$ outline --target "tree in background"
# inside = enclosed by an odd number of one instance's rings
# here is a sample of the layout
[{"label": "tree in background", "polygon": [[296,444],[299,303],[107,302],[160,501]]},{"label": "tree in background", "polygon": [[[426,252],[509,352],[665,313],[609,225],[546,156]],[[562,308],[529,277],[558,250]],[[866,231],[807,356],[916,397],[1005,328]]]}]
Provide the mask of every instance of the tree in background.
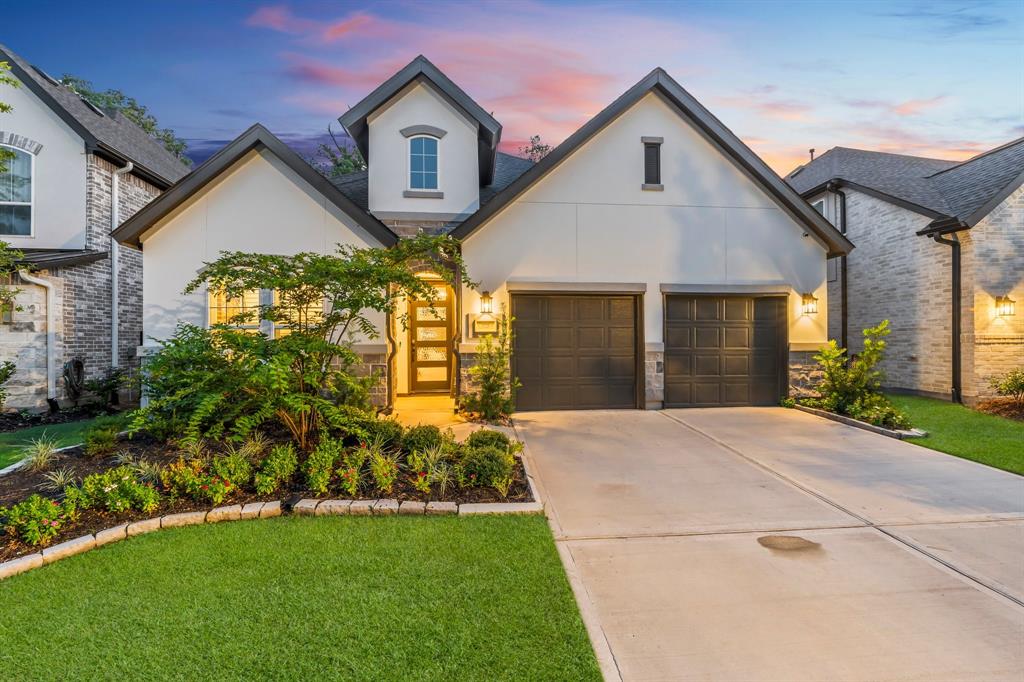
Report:
[{"label": "tree in background", "polygon": [[187,165],[191,165],[191,160],[184,155],[187,148],[185,140],[177,136],[172,129],[160,127],[156,118],[149,112],[147,107],[139,103],[135,98],[127,96],[119,90],[109,89],[101,92],[95,89],[90,81],[66,73],[60,80],[61,84],[73,90],[84,99],[100,109],[119,111]]},{"label": "tree in background", "polygon": [[359,151],[354,144],[347,144],[340,142],[329,124],[328,131],[332,143],[320,143],[310,163],[328,178],[335,178],[355,172],[365,170],[367,166]]},{"label": "tree in background", "polygon": [[520,155],[536,163],[542,159],[553,149],[552,145],[544,144],[539,135],[534,135],[530,137],[529,143],[520,147],[518,151]]},{"label": "tree in background", "polygon": [[[10,66],[8,62],[4,61],[0,61],[0,85],[7,85],[13,88],[20,87],[20,82],[10,75]],[[0,173],[7,172],[6,161],[12,159],[15,154],[6,149],[0,149]],[[10,105],[0,100],[0,113],[10,113],[14,108]]]}]

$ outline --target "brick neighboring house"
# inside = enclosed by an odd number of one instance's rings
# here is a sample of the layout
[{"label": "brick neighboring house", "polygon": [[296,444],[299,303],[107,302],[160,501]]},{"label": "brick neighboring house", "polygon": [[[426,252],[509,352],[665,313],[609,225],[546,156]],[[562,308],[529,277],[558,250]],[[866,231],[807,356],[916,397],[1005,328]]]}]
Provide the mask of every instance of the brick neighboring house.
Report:
[{"label": "brick neighboring house", "polygon": [[[890,154],[837,147],[789,174],[785,180],[845,233],[858,248],[848,256],[830,260],[828,276],[829,335],[856,352],[861,346],[861,330],[889,318],[892,329],[885,366],[889,388],[973,403],[994,393],[989,384],[990,378],[1024,364],[1024,219],[1024,142],[1023,137],[962,162]],[[954,287],[960,288],[954,305]]]},{"label": "brick neighboring house", "polygon": [[[98,109],[0,44],[0,61],[7,61],[22,87],[0,90],[0,100],[13,105],[13,112],[0,116],[0,146],[16,154],[6,173],[0,176],[0,239],[25,253],[25,269],[10,282],[21,290],[17,303],[23,309],[6,312],[0,325],[0,360],[14,360],[18,369],[8,384],[8,408],[36,409],[66,398],[63,375],[64,364],[76,358],[84,363],[85,379],[97,376],[113,366],[134,368],[142,329],[142,259],[136,250],[119,249],[110,237],[111,228],[127,219],[189,171],[185,165],[121,113]],[[114,192],[118,195],[116,216],[112,216]],[[52,314],[52,328],[46,323]]]}]

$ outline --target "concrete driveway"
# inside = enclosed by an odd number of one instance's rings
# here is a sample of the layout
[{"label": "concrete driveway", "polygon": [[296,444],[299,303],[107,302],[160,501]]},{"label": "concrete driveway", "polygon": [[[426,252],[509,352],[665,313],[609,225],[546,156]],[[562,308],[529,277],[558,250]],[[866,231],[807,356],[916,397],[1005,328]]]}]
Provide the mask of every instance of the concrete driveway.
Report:
[{"label": "concrete driveway", "polygon": [[514,420],[537,478],[559,548],[606,678],[633,680],[1021,680],[1024,669],[1024,478],[781,407],[732,409],[523,413]]}]

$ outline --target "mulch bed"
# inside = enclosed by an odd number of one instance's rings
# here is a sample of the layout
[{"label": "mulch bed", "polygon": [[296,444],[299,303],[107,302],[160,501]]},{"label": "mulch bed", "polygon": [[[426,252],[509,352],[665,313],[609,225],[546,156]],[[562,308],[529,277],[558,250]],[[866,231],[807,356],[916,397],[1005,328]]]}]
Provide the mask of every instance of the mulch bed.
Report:
[{"label": "mulch bed", "polygon": [[1024,402],[1018,402],[1010,398],[998,398],[980,402],[977,407],[978,411],[1020,421],[1024,421]]},{"label": "mulch bed", "polygon": [[94,406],[85,406],[60,410],[56,412],[8,412],[0,413],[0,432],[8,432],[36,426],[61,424],[90,419],[107,412]]},{"label": "mulch bed", "polygon": [[[442,498],[436,490],[429,496],[417,491],[403,474],[396,483],[392,495],[363,495],[360,499],[394,498],[400,501],[452,501],[457,503],[528,502],[533,500],[521,458],[517,457],[514,473],[515,479],[506,498],[491,488],[459,488],[455,484]],[[173,499],[163,493],[160,508],[150,513],[134,511],[116,514],[93,509],[83,511],[75,522],[65,525],[48,546],[121,524],[180,512],[209,510],[213,506],[188,499]],[[11,506],[35,493],[48,497],[54,496],[38,488],[46,481],[43,472],[33,472],[23,468],[0,477],[0,506]],[[100,472],[118,465],[116,456],[87,458],[79,447],[58,454],[49,470],[70,468],[79,481],[91,474]],[[290,484],[269,495],[260,496],[253,492],[239,491],[229,496],[220,506],[275,500],[295,501],[299,499],[324,497],[305,488],[301,471]],[[119,452],[130,452],[135,458],[166,464],[178,460],[178,450],[154,439],[138,436],[130,440],[123,439],[119,446]],[[0,562],[40,551],[41,547],[31,546],[5,534],[0,528]],[[345,500],[348,495],[335,488],[326,496]]]}]

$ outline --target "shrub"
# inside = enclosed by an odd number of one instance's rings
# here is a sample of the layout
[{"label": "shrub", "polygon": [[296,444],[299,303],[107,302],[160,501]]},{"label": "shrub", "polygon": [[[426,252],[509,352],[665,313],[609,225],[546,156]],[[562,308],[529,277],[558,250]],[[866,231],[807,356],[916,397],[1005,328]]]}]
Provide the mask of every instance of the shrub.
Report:
[{"label": "shrub", "polygon": [[298,461],[295,449],[292,444],[275,446],[261,465],[255,476],[255,485],[257,493],[263,495],[272,493],[287,481],[291,479],[298,467]]},{"label": "shrub", "polygon": [[5,361],[0,364],[0,408],[4,407],[8,393],[6,388],[6,384],[12,377],[16,370],[16,364],[10,361]]},{"label": "shrub", "polygon": [[211,462],[211,470],[213,474],[227,481],[235,488],[248,485],[252,478],[252,464],[240,449],[232,450],[227,454],[215,457]]},{"label": "shrub", "polygon": [[116,448],[118,435],[124,427],[124,419],[115,416],[97,417],[90,426],[83,432],[83,450],[88,457],[96,457],[110,454]]},{"label": "shrub", "polygon": [[419,425],[410,428],[406,431],[402,439],[402,447],[407,453],[422,452],[440,447],[443,441],[443,437],[439,427],[432,425]]},{"label": "shrub", "polygon": [[83,480],[81,487],[87,507],[101,507],[108,511],[117,513],[134,509],[145,512],[153,511],[159,504],[159,494],[152,485],[139,482],[130,466],[122,465],[103,472],[90,475]]},{"label": "shrub", "polygon": [[507,450],[510,446],[511,442],[508,436],[500,431],[488,430],[480,430],[471,433],[466,441],[466,445],[472,448],[477,447],[496,447]]},{"label": "shrub", "polygon": [[402,446],[404,428],[400,423],[393,419],[386,419],[374,418],[367,421],[363,426],[367,443],[372,443],[380,439],[384,448],[397,448]]},{"label": "shrub", "polygon": [[350,497],[356,497],[363,481],[365,464],[372,454],[370,447],[363,442],[356,448],[351,449],[343,455],[342,467],[337,472],[342,482],[342,487]]},{"label": "shrub", "polygon": [[34,472],[39,472],[48,470],[57,456],[57,448],[58,444],[57,440],[46,436],[45,432],[41,436],[31,441],[29,445],[24,452],[27,462],[27,467]]},{"label": "shrub", "polygon": [[369,468],[375,487],[385,494],[391,494],[399,473],[398,456],[397,452],[385,450],[384,441],[379,435],[368,447],[369,453]]},{"label": "shrub", "polygon": [[874,394],[857,401],[849,407],[848,415],[856,419],[889,429],[905,429],[910,428],[911,424],[908,416],[896,408],[884,395]]},{"label": "shrub", "polygon": [[1011,370],[1004,375],[995,377],[990,380],[991,385],[999,395],[1009,397],[1013,401],[1019,404],[1024,404],[1024,368],[1020,368]]},{"label": "shrub", "polygon": [[476,363],[468,370],[477,388],[476,392],[465,394],[459,403],[463,410],[476,415],[485,420],[497,420],[509,417],[514,412],[515,392],[521,385],[517,379],[512,377],[510,364],[513,338],[510,325],[512,319],[503,314],[498,319],[498,332],[496,337],[484,336],[477,347]]},{"label": "shrub", "polygon": [[160,475],[160,480],[163,488],[173,496],[178,497],[193,496],[199,485],[199,480],[203,476],[204,468],[203,462],[198,459],[186,459],[180,456],[177,461],[165,466]]},{"label": "shrub", "polygon": [[70,519],[63,507],[56,501],[34,494],[7,510],[0,508],[0,519],[6,532],[21,539],[31,545],[46,545],[57,535],[63,525]]},{"label": "shrub", "polygon": [[308,487],[313,491],[320,494],[327,494],[335,465],[341,455],[342,445],[339,441],[329,438],[321,438],[320,442],[308,457],[305,463],[304,468]]},{"label": "shrub", "polygon": [[94,394],[106,407],[117,405],[119,401],[119,390],[127,384],[127,375],[124,369],[117,367],[110,367],[98,378],[91,379],[84,382],[84,388]]},{"label": "shrub", "polygon": [[410,481],[415,488],[422,493],[429,494],[433,483],[440,483],[448,471],[446,460],[447,453],[444,442],[440,440],[437,444],[428,448],[411,452],[407,457],[407,466],[410,472]]},{"label": "shrub", "polygon": [[61,494],[67,488],[75,485],[77,479],[72,469],[65,467],[45,474],[44,475],[45,482],[39,485],[40,489],[54,493]]},{"label": "shrub", "polygon": [[496,487],[508,480],[510,485],[513,474],[515,461],[514,456],[508,448],[491,446],[465,447],[460,465],[460,481],[463,485],[477,487]]}]

